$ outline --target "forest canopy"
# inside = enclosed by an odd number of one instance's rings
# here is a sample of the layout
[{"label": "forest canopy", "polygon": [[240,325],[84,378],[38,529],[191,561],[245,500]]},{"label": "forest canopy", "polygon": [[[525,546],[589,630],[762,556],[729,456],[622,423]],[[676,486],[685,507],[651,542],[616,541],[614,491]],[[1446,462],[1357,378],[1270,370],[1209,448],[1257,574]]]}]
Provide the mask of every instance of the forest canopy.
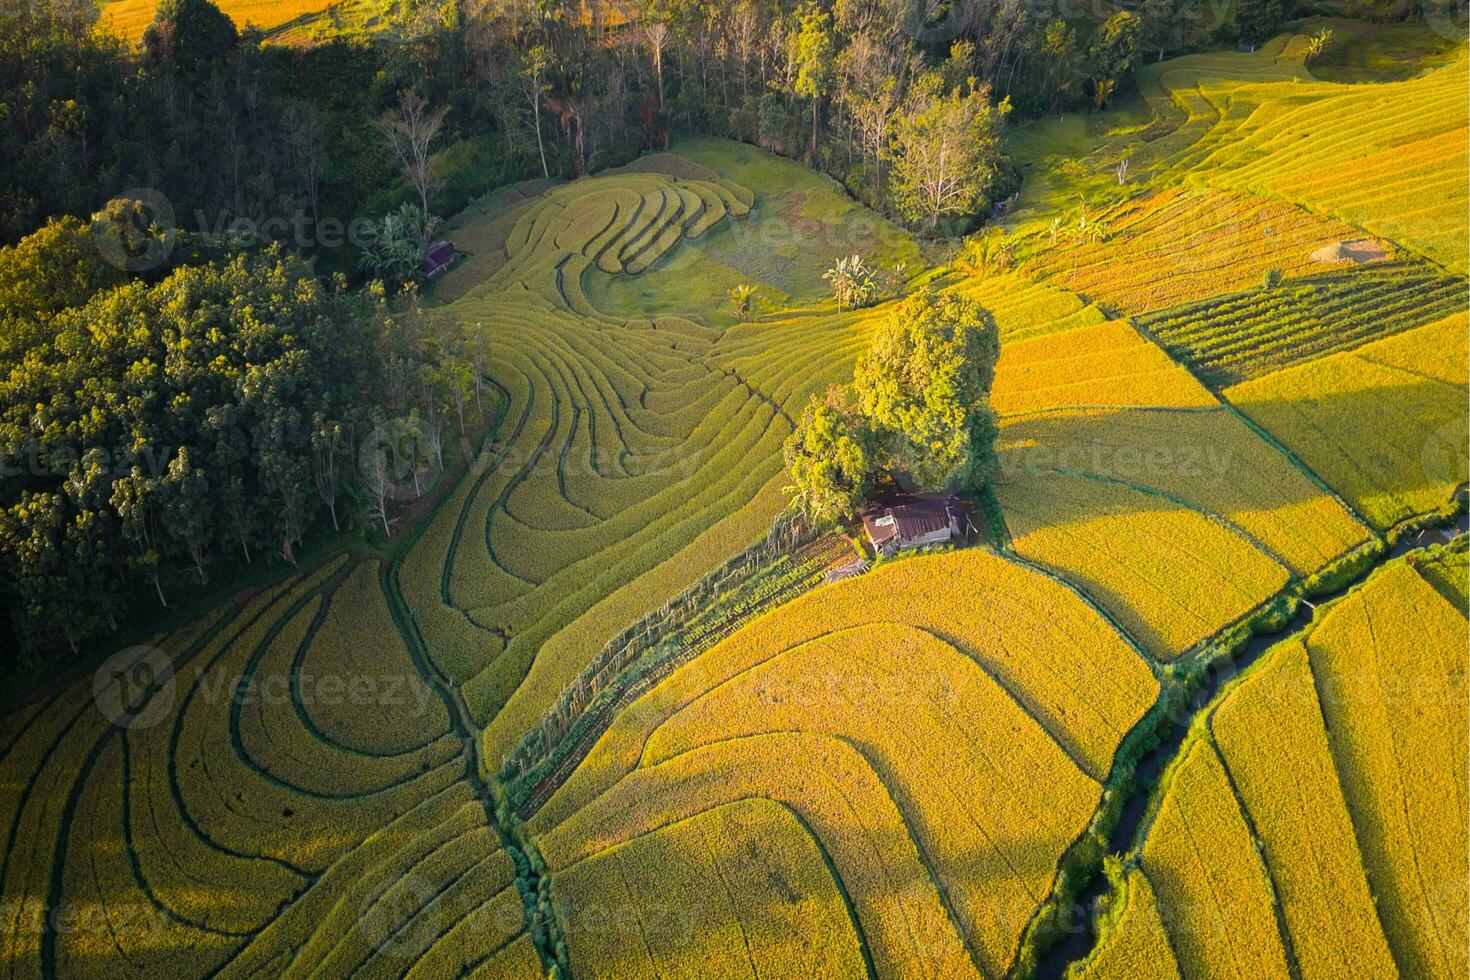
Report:
[{"label": "forest canopy", "polygon": [[175,267],[154,281],[124,277],[101,259],[89,226],[66,218],[0,253],[0,597],[25,650],[64,648],[116,624],[124,608],[149,593],[166,605],[170,579],[208,580],[209,568],[227,550],[246,563],[263,555],[290,561],[313,523],[342,524],[345,501],[367,497],[359,450],[377,425],[392,414],[423,416],[437,433],[452,405],[467,398],[470,382],[457,327],[419,314],[411,298],[391,303],[380,288],[348,292],[344,280],[323,281],[302,261],[276,247]]}]

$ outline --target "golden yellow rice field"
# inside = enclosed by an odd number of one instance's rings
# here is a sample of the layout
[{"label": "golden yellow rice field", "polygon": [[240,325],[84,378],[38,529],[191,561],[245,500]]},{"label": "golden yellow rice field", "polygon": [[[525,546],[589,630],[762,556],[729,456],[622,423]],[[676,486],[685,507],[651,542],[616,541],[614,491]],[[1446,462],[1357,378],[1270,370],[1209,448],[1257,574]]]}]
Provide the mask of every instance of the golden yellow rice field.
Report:
[{"label": "golden yellow rice field", "polygon": [[[334,0],[221,0],[219,6],[242,30],[249,24],[267,31],[279,28],[306,16],[318,14],[332,6]],[[101,4],[102,20],[106,27],[131,43],[140,41],[147,27],[152,24],[158,4],[156,0],[106,0]]]},{"label": "golden yellow rice field", "polygon": [[579,974],[619,979],[660,976],[754,977],[777,976],[854,976],[866,969],[849,908],[814,839],[791,810],[767,799],[753,798],[707,809],[686,820],[667,825],[570,866],[553,876],[557,913],[572,969]]},{"label": "golden yellow rice field", "polygon": [[[1396,968],[1378,920],[1324,731],[1305,648],[1299,642],[1279,652],[1217,708],[1211,719],[1211,732],[1260,838],[1296,959],[1304,976],[1390,976]],[[1289,747],[1290,765],[1283,765],[1283,749]]]},{"label": "golden yellow rice field", "polygon": [[1335,608],[1307,642],[1333,757],[1362,850],[1362,858],[1394,958],[1410,975],[1467,976],[1466,821],[1468,775],[1463,747],[1467,738],[1467,619],[1406,564],[1396,564],[1377,574],[1371,582]]},{"label": "golden yellow rice field", "polygon": [[[61,689],[4,742],[0,796],[10,820],[0,866],[0,972],[7,976],[246,976],[294,971],[333,974],[410,972],[416,978],[459,975],[494,958],[498,976],[540,976],[540,959],[531,944],[513,862],[469,782],[464,741],[451,730],[447,703],[402,640],[381,589],[379,564],[338,558],[211,614],[139,650],[157,684],[95,688],[91,676]],[[48,930],[46,909],[78,909],[75,929]],[[135,676],[123,667],[100,680]]]},{"label": "golden yellow rice field", "polygon": [[1058,472],[1024,472],[1008,477],[996,490],[1017,552],[1079,585],[1127,629],[1151,654],[1162,660],[1172,659],[1241,617],[1287,585],[1288,571],[1234,530],[1176,502],[1120,484]]},{"label": "golden yellow rice field", "polygon": [[1075,980],[1180,980],[1179,968],[1163,924],[1154,891],[1143,871],[1135,867],[1128,872],[1124,881],[1123,905],[1090,956],[1068,975]]},{"label": "golden yellow rice field", "polygon": [[1311,574],[1367,540],[1370,531],[1293,459],[1279,450],[1126,322],[1112,322],[1004,345],[991,402],[1001,416],[996,494],[1016,552],[1081,587],[1158,659],[1171,659],[1219,632],[1280,591],[1291,577]]},{"label": "golden yellow rice field", "polygon": [[1217,400],[1186,371],[1124,321],[1113,321],[1053,335],[1020,341],[1003,347],[990,400],[994,409],[1002,415],[1017,415],[1032,411],[1068,408],[1143,406],[1175,408],[1204,408],[1217,406]]},{"label": "golden yellow rice field", "polygon": [[1160,907],[1169,911],[1163,920],[1183,976],[1195,978],[1256,977],[1290,977],[1276,921],[1269,878],[1219,756],[1209,739],[1196,739],[1178,764],[1141,852],[1141,866],[1153,886]]},{"label": "golden yellow rice field", "polygon": [[[563,870],[720,804],[754,796],[775,800],[794,811],[833,862],[881,976],[993,974],[1005,971],[1025,923],[1049,890],[1057,860],[1093,812],[1114,744],[1151,703],[1156,686],[1144,662],[1089,606],[1060,583],[983,550],[902,561],[817,590],[759,618],[676,672],[620,714],[572,776],[528,824],[556,878]],[[1007,642],[995,643],[1003,622]]]},{"label": "golden yellow rice field", "polygon": [[[1314,976],[1466,976],[1466,768],[1467,706],[1463,692],[1470,661],[1470,622],[1407,560],[1394,561],[1318,615],[1304,636],[1276,645],[1208,707],[1163,783],[1155,816],[1138,851],[1139,865],[1156,890],[1163,923],[1185,976],[1287,975]],[[1114,924],[1096,959],[1137,941],[1126,928]]]},{"label": "golden yellow rice field", "polygon": [[1134,315],[1258,286],[1267,270],[1273,268],[1290,277],[1323,270],[1311,257],[1318,248],[1363,237],[1358,230],[1275,199],[1217,190],[1190,191],[1174,188],[1140,195],[1099,213],[1093,219],[1106,229],[1104,240],[1059,245],[1045,249],[1027,271],[1090,299],[1112,312]]}]

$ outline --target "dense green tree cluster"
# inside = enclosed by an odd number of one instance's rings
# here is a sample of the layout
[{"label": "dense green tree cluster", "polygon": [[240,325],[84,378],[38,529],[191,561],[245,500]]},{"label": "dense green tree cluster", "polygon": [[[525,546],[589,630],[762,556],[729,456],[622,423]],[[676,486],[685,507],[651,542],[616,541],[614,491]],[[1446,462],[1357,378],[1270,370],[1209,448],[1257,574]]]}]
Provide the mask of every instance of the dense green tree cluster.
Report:
[{"label": "dense green tree cluster", "polygon": [[[172,582],[207,579],[209,566],[227,551],[240,561],[291,559],[314,522],[338,524],[343,504],[367,498],[359,450],[389,414],[416,419],[417,453],[437,452],[439,429],[473,391],[469,357],[457,329],[403,302],[390,303],[379,288],[348,293],[343,282],[325,283],[277,247],[169,270],[154,281],[125,277],[102,260],[89,226],[67,218],[0,252],[0,600],[24,649],[48,652],[114,626],[141,589],[166,604]],[[393,476],[405,481],[433,461],[392,459]]]},{"label": "dense green tree cluster", "polygon": [[[102,31],[93,0],[3,0],[0,4],[0,207],[0,243],[14,243],[55,216],[87,216],[116,195],[138,188],[155,188],[170,199],[179,228],[284,242],[346,272],[356,270],[359,247],[350,232],[355,224],[392,212],[414,193],[375,123],[406,88],[418,88],[429,102],[450,110],[438,146],[435,214],[453,213],[478,194],[528,174],[530,159],[520,138],[506,140],[489,91],[476,79],[462,24],[439,16],[392,45],[341,41],[302,48],[265,44],[257,33],[241,32],[209,0],[165,0],[139,51]],[[422,11],[432,0],[397,7]]]},{"label": "dense green tree cluster", "polygon": [[[1134,11],[1120,11],[1082,40],[1069,22],[1013,0],[804,0],[638,0],[630,5],[547,0],[531,5],[424,0],[394,5],[395,43],[335,41],[303,49],[264,44],[257,33],[240,31],[208,0],[165,0],[140,52],[98,31],[92,0],[5,0],[0,6],[0,166],[9,178],[0,190],[0,241],[15,241],[55,215],[89,213],[117,193],[140,186],[165,190],[183,226],[220,232],[243,220],[266,238],[287,238],[345,271],[356,270],[360,244],[344,240],[353,220],[380,219],[412,198],[425,213],[445,215],[498,184],[531,176],[573,177],[625,162],[643,149],[665,146],[671,129],[728,135],[806,160],[838,177],[864,202],[918,226],[960,231],[1017,186],[999,140],[1003,118],[1105,104],[1144,52],[1178,50],[1198,31],[1184,0],[1146,0]],[[409,176],[381,123],[409,91],[444,125],[417,176]],[[1278,26],[1290,0],[1243,2],[1229,29],[1255,37]]]},{"label": "dense green tree cluster", "polygon": [[[943,199],[942,215],[955,230],[1013,191],[1018,179],[1000,151],[1000,122],[1009,110],[1022,116],[1102,104],[1133,68],[1144,43],[1162,52],[1181,49],[1195,33],[1194,8],[1180,0],[1150,0],[1135,13],[1123,11],[1080,41],[1077,27],[1042,7],[1004,0],[808,0],[795,7],[770,0],[646,0],[632,9],[645,36],[652,25],[661,28],[658,51],[661,117],[667,125],[734,136],[790,156],[801,156],[839,178],[865,203],[919,226],[935,226],[933,200]],[[976,146],[966,164],[926,178],[929,187],[916,192],[915,157],[950,160],[952,148]]]},{"label": "dense green tree cluster", "polygon": [[851,516],[872,493],[876,479],[884,472],[908,489],[966,491],[982,486],[992,467],[996,425],[987,401],[999,352],[998,332],[990,314],[971,300],[925,289],[902,302],[856,366],[851,388],[833,387],[824,397],[812,399],[784,450],[798,507],[818,525],[829,525]]}]

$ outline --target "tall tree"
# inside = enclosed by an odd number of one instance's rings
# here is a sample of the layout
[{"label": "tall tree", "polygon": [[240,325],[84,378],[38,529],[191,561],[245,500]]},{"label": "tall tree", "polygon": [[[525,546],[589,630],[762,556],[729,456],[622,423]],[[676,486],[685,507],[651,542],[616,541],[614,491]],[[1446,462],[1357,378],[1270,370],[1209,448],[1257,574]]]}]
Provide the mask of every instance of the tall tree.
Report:
[{"label": "tall tree", "polygon": [[1096,31],[1089,45],[1088,56],[1096,93],[1095,104],[1100,109],[1105,106],[1119,79],[1132,69],[1143,37],[1143,22],[1137,14],[1124,10],[1113,15]]},{"label": "tall tree", "polygon": [[1240,0],[1235,9],[1234,20],[1242,38],[1251,43],[1259,43],[1269,38],[1279,30],[1289,15],[1292,5],[1288,0]]},{"label": "tall tree", "polygon": [[797,27],[794,37],[793,61],[796,67],[794,91],[797,96],[811,101],[812,121],[810,152],[814,159],[817,151],[821,100],[830,84],[834,65],[835,47],[831,29],[831,16],[810,0],[796,11]]},{"label": "tall tree", "polygon": [[303,103],[287,110],[284,116],[286,131],[286,148],[291,167],[299,181],[314,223],[319,227],[321,219],[320,210],[321,187],[327,160],[324,128],[320,113],[311,104]]},{"label": "tall tree", "polygon": [[843,388],[831,387],[824,398],[813,396],[784,448],[785,461],[793,482],[788,489],[800,510],[817,526],[838,524],[860,509],[870,492],[877,464],[872,433]]},{"label": "tall tree", "polygon": [[209,580],[205,569],[213,544],[213,501],[208,478],[203,470],[192,465],[188,448],[180,447],[160,485],[163,500],[161,517],[164,530],[174,539],[183,543],[199,582],[203,584]]},{"label": "tall tree", "polygon": [[1072,97],[1073,86],[1080,81],[1078,48],[1075,28],[1058,18],[1048,22],[1040,42],[1041,62],[1043,66],[1043,102],[1050,110],[1055,111],[1068,103]]},{"label": "tall tree", "polygon": [[539,44],[531,47],[525,52],[520,71],[522,90],[531,108],[536,143],[544,179],[549,179],[550,175],[546,154],[542,123],[542,109],[544,98],[550,87],[545,77],[552,62],[551,49]]},{"label": "tall tree", "polygon": [[902,49],[874,34],[864,33],[855,36],[838,57],[837,69],[843,83],[840,87],[841,96],[859,132],[864,160],[870,163],[873,175],[874,201],[881,202],[883,193],[883,161],[887,154],[890,130],[908,78],[916,73],[916,56],[902,54]]},{"label": "tall tree", "polygon": [[430,196],[437,188],[433,143],[441,133],[448,106],[433,108],[427,100],[411,89],[400,92],[397,107],[390,109],[377,121],[376,126],[388,143],[405,174],[419,196],[421,210],[426,215],[430,213]]},{"label": "tall tree", "polygon": [[897,207],[910,220],[923,222],[933,231],[943,217],[971,215],[987,202],[987,195],[998,175],[1002,156],[1001,127],[1010,107],[1008,99],[993,105],[988,85],[974,86],[972,78],[965,89],[944,93],[939,76],[931,72],[920,79],[895,127],[893,179]]},{"label": "tall tree", "polygon": [[665,106],[663,54],[670,37],[668,24],[656,20],[645,23],[643,27],[643,36],[649,49],[656,78],[659,108],[662,112]]},{"label": "tall tree", "polygon": [[1000,348],[994,317],[971,300],[926,289],[904,300],[854,369],[854,392],[864,417],[877,435],[878,444],[890,467],[902,472],[920,488],[957,490],[973,488],[984,478],[992,461],[996,426],[987,401]]},{"label": "tall tree", "polygon": [[146,31],[143,40],[144,48],[155,61],[168,61],[181,71],[194,73],[219,63],[238,45],[239,35],[233,21],[209,0],[162,0],[157,9],[154,22]]}]

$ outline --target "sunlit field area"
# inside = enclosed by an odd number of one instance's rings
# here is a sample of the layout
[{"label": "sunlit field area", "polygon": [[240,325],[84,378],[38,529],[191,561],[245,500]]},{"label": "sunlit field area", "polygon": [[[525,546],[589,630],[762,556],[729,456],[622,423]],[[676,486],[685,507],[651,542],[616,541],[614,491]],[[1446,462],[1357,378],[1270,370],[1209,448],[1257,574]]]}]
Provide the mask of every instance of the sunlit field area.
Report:
[{"label": "sunlit field area", "polygon": [[106,0],[81,11],[0,11],[0,454],[0,826],[0,974],[5,977],[960,978],[1470,977],[1466,501],[1470,470],[1470,73],[1461,12],[1337,2],[1291,9],[1245,0],[1213,15],[1154,3],[1057,17],[986,6],[922,17],[845,3],[640,5]]}]

